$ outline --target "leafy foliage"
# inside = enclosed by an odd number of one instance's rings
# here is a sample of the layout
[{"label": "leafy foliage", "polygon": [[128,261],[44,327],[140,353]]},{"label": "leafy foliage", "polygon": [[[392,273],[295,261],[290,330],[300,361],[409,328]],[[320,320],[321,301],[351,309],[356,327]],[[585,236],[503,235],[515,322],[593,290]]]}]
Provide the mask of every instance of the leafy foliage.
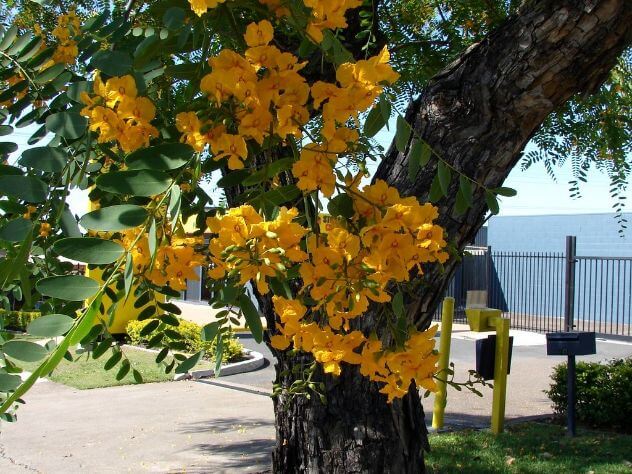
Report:
[{"label": "leafy foliage", "polygon": [[[606,363],[584,362],[576,362],[576,414],[577,420],[591,426],[609,429],[613,428],[630,433],[632,428],[628,421],[632,415],[632,358],[612,360]],[[551,386],[547,393],[557,414],[564,417],[567,409],[567,364],[560,364],[553,370]]]}]

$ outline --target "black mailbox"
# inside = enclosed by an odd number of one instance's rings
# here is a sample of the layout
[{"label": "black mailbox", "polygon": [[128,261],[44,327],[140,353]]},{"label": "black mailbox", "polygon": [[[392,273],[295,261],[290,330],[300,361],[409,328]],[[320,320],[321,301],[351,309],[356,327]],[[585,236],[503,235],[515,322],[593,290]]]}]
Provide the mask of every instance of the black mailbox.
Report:
[{"label": "black mailbox", "polygon": [[[494,379],[496,342],[496,335],[489,335],[487,338],[476,340],[476,372],[485,380],[490,380]],[[513,343],[513,337],[509,337],[509,357],[507,369],[507,374],[510,374],[511,363]]]},{"label": "black mailbox", "polygon": [[572,356],[583,355],[590,355],[596,353],[596,341],[594,332],[558,332],[554,333],[547,333],[547,355],[568,355]]}]

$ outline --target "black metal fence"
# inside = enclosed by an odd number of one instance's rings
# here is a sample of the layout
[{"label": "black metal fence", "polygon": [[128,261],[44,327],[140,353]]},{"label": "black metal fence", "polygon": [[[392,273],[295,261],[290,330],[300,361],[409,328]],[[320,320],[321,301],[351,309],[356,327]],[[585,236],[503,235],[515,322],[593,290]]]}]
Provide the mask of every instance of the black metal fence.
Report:
[{"label": "black metal fence", "polygon": [[[531,253],[515,252],[493,252],[490,247],[473,249],[464,258],[449,285],[445,295],[455,297],[455,318],[459,321],[465,321],[465,307],[469,304],[476,303],[499,309],[512,320],[511,327],[541,332],[562,331],[571,328],[611,335],[632,336],[632,257],[577,256],[575,251],[576,243],[575,237],[567,237],[566,252]],[[440,319],[440,312],[436,312],[435,319]]]}]

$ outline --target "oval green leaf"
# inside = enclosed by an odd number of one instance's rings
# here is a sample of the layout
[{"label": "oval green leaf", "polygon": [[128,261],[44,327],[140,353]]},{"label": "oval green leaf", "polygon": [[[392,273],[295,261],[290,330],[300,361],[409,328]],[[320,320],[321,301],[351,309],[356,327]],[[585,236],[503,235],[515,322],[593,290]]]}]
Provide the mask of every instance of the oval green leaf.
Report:
[{"label": "oval green leaf", "polygon": [[38,178],[33,176],[18,176],[4,175],[0,177],[0,195],[4,195],[20,199],[27,202],[36,203],[47,201],[48,187],[44,182]]},{"label": "oval green leaf", "polygon": [[71,329],[74,323],[74,319],[64,314],[50,314],[37,318],[27,325],[27,333],[34,336],[49,337],[61,336]]},{"label": "oval green leaf", "polygon": [[47,172],[59,172],[63,170],[68,160],[68,156],[63,149],[54,147],[34,147],[23,152],[19,162],[23,166],[32,168]]},{"label": "oval green leaf", "polygon": [[54,243],[53,250],[58,254],[69,259],[96,265],[108,264],[114,262],[124,254],[125,250],[121,245],[113,241],[92,237],[85,237],[81,238],[64,238]]},{"label": "oval green leaf", "polygon": [[140,196],[152,196],[160,194],[167,190],[171,183],[171,179],[169,175],[162,171],[156,170],[131,170],[129,171],[120,171],[112,172],[99,176],[96,181],[97,187],[105,191],[117,194]]},{"label": "oval green leaf", "polygon": [[18,388],[21,383],[21,377],[17,375],[4,374],[0,374],[0,391],[5,392],[12,391]]},{"label": "oval green leaf", "polygon": [[33,223],[26,219],[21,217],[9,221],[0,228],[0,240],[4,240],[10,242],[20,242],[24,240],[28,234],[32,231]]},{"label": "oval green leaf", "polygon": [[82,216],[80,220],[80,225],[87,229],[105,231],[118,231],[139,226],[144,223],[147,217],[148,213],[146,209],[140,206],[127,204],[116,205],[103,208],[93,211]]},{"label": "oval green leaf", "polygon": [[36,362],[44,358],[48,355],[48,351],[42,346],[33,342],[18,340],[12,340],[3,345],[2,349],[5,354],[15,359],[25,362]]},{"label": "oval green leaf", "polygon": [[36,289],[43,295],[69,301],[81,301],[89,298],[99,291],[99,283],[91,278],[80,275],[64,275],[50,277],[39,280],[36,285]]},{"label": "oval green leaf", "polygon": [[54,133],[68,139],[75,139],[80,137],[85,133],[88,123],[88,119],[77,113],[67,112],[61,112],[47,116],[46,123],[46,128],[49,132]]},{"label": "oval green leaf", "polygon": [[248,296],[242,294],[238,299],[239,308],[241,309],[247,324],[252,334],[255,341],[259,343],[262,342],[263,331],[260,314],[259,313]]},{"label": "oval green leaf", "polygon": [[140,149],[132,153],[125,159],[129,169],[137,169],[170,170],[177,169],[185,165],[192,157],[194,150],[188,145],[181,143],[169,143]]},{"label": "oval green leaf", "polygon": [[130,70],[132,66],[132,61],[130,55],[121,51],[100,50],[94,55],[90,63],[93,68],[98,69],[108,75],[113,76],[121,76],[127,74]]}]

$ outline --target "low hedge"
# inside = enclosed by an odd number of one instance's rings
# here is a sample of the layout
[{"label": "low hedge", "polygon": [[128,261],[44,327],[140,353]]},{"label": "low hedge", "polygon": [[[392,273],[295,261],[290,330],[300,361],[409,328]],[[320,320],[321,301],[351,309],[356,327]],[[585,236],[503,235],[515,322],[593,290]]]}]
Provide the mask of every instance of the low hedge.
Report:
[{"label": "low hedge", "polygon": [[[163,342],[178,341],[183,342],[186,346],[186,352],[194,353],[204,349],[206,358],[213,359],[215,355],[216,341],[210,342],[201,340],[201,334],[202,328],[198,324],[178,318],[179,326],[168,326],[169,329],[180,334],[181,338],[177,339],[165,335]],[[126,328],[131,344],[143,346],[147,344],[149,340],[159,332],[159,328],[145,335],[140,335],[143,328],[153,320],[138,321],[134,320],[129,322]],[[243,357],[244,348],[232,332],[224,333],[224,344],[222,358],[223,362],[231,362],[239,360]]]},{"label": "low hedge", "polygon": [[42,313],[33,311],[32,312],[22,311],[11,311],[0,309],[0,317],[2,320],[2,327],[4,328],[22,331],[26,331],[26,328],[31,321],[40,317]]},{"label": "low hedge", "polygon": [[[577,420],[591,426],[619,430],[628,433],[632,432],[632,425],[630,421],[632,417],[632,357],[624,359],[614,359],[605,364],[595,363],[577,362],[576,369],[577,376],[576,389],[576,414]],[[553,402],[553,407],[557,414],[565,416],[567,409],[567,364],[562,364],[555,367],[551,377],[553,381],[550,388],[546,393]]]}]

